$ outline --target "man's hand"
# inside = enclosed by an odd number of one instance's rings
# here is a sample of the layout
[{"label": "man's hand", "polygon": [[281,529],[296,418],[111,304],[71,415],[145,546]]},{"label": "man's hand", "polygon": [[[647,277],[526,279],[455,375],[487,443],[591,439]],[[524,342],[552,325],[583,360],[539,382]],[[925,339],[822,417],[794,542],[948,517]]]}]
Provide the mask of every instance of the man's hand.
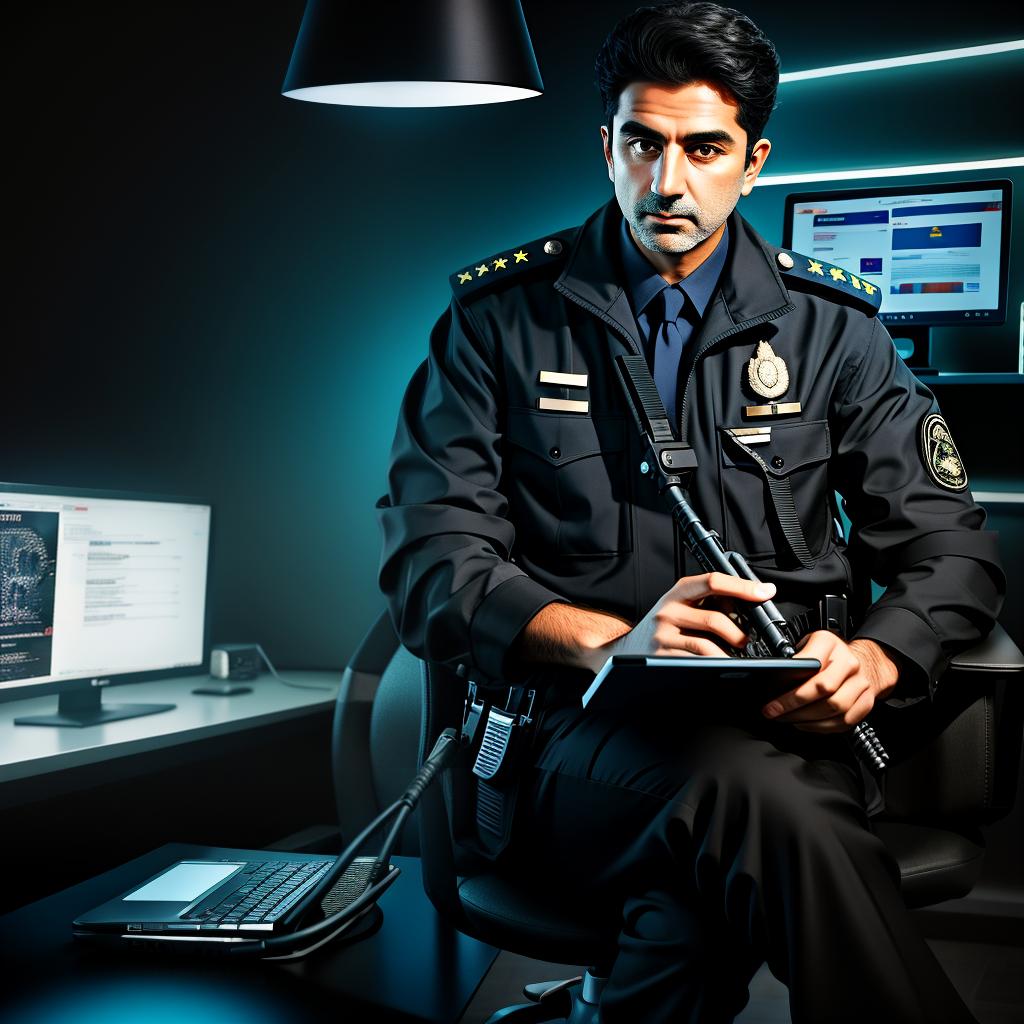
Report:
[{"label": "man's hand", "polygon": [[525,627],[517,641],[516,658],[527,662],[571,665],[597,673],[612,654],[659,654],[728,656],[719,643],[741,647],[748,639],[738,625],[713,603],[727,609],[736,599],[760,603],[775,594],[774,584],[759,584],[720,573],[681,578],[635,626],[615,616],[565,603],[553,603],[541,609]]},{"label": "man's hand", "polygon": [[596,673],[610,656],[616,654],[730,656],[719,642],[739,648],[747,642],[748,636],[726,613],[712,606],[726,607],[736,599],[759,603],[775,595],[775,585],[768,583],[757,583],[717,572],[707,574],[682,578],[659,600],[639,623],[621,636],[593,647],[584,654],[583,663]]},{"label": "man's hand", "polygon": [[869,715],[876,701],[887,697],[896,686],[899,674],[898,666],[880,645],[868,639],[856,639],[848,644],[836,635],[822,630],[809,634],[799,652],[800,657],[818,659],[822,664],[821,670],[794,690],[775,699],[762,709],[765,716],[776,721],[791,723],[800,730],[821,733],[843,732],[851,729]]}]

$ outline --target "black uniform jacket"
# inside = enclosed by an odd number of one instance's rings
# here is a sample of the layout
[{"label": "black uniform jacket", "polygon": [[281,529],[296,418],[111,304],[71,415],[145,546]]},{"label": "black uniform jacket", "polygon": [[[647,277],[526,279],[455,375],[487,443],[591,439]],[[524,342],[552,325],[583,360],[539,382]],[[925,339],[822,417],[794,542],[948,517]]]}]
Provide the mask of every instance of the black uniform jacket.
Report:
[{"label": "black uniform jacket", "polygon": [[[579,227],[561,231],[452,275],[453,299],[431,334],[429,354],[410,382],[401,411],[389,473],[389,494],[377,504],[384,538],[380,580],[403,644],[422,659],[469,667],[471,677],[500,681],[513,669],[505,655],[526,623],[551,601],[565,600],[638,621],[680,577],[698,572],[652,482],[640,474],[643,448],[611,361],[618,354],[643,352],[619,264],[620,211],[614,199]],[[899,694],[929,693],[950,656],[990,630],[1004,584],[994,542],[957,459],[939,475],[929,465],[937,450],[921,433],[938,411],[934,396],[906,369],[862,288],[821,273],[808,258],[770,246],[734,211],[729,221],[731,244],[718,289],[682,359],[678,426],[700,460],[689,495],[701,519],[779,590],[777,603],[786,615],[814,606],[824,593],[859,593],[870,578],[887,588],[876,604],[860,607],[856,635],[886,643],[909,661]],[[769,402],[749,388],[748,367],[762,340],[784,361],[790,385],[778,402],[800,402],[800,413],[752,420],[743,408]],[[787,482],[806,543],[801,560],[779,527],[767,473]],[[770,442],[743,450],[725,431],[770,425]],[[542,370],[586,376],[586,387],[540,383]],[[541,410],[540,397],[586,402],[586,412]],[[836,524],[838,490],[853,525],[847,545]]]}]

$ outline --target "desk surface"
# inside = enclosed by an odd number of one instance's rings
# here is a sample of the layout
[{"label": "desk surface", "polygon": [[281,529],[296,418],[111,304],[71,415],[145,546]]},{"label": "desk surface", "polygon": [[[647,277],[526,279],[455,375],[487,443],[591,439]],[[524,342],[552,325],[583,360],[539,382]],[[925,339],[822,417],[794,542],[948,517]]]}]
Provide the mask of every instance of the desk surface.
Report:
[{"label": "desk surface", "polygon": [[292,965],[212,957],[208,960],[142,951],[99,951],[73,941],[69,924],[75,916],[122,892],[178,859],[201,856],[227,857],[254,856],[253,851],[168,844],[118,868],[0,918],[0,959],[4,964],[3,1016],[7,1022],[70,1021],[246,1021],[252,1024],[288,1024],[311,1021],[425,1022],[451,1024],[459,1018],[497,954],[497,950],[457,932],[439,918],[422,890],[418,859],[394,858],[403,873],[381,899],[384,921],[378,933],[347,946],[327,947]]},{"label": "desk surface", "polygon": [[333,706],[341,676],[340,672],[291,671],[283,674],[287,679],[309,685],[322,685],[324,690],[302,689],[286,686],[266,674],[246,683],[253,692],[228,697],[192,694],[192,689],[212,681],[205,675],[192,675],[106,688],[103,703],[174,703],[173,710],[131,719],[118,720],[84,728],[14,725],[15,717],[56,711],[56,694],[0,704],[0,783],[68,769],[223,735],[304,716]]},{"label": "desk surface", "polygon": [[27,804],[65,794],[90,791],[98,785],[201,762],[215,755],[241,760],[258,756],[264,745],[271,749],[289,735],[328,730],[341,672],[290,671],[284,674],[285,679],[326,688],[322,690],[290,688],[266,674],[248,682],[253,692],[228,697],[192,694],[193,689],[211,681],[206,675],[194,675],[112,687],[103,694],[107,703],[174,703],[175,709],[137,718],[112,721],[84,728],[14,725],[14,717],[55,711],[57,695],[0,703],[0,809]]}]

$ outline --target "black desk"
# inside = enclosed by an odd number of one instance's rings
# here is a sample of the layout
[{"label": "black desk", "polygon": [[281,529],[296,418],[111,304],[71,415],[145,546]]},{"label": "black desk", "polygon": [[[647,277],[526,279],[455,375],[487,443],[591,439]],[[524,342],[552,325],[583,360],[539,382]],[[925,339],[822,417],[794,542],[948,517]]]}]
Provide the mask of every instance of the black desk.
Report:
[{"label": "black desk", "polygon": [[458,933],[440,920],[422,891],[418,859],[402,857],[394,859],[403,872],[381,901],[385,921],[377,934],[348,946],[328,947],[295,964],[250,962],[222,957],[205,959],[131,951],[123,953],[95,950],[72,940],[69,924],[76,915],[124,891],[177,859],[210,855],[230,858],[251,855],[252,851],[170,843],[116,869],[0,918],[0,963],[4,963],[0,1015],[10,1024],[75,1021],[79,1024],[137,1022],[200,1024],[280,1024],[311,1021],[354,1022],[455,1022],[498,953],[496,949]]}]

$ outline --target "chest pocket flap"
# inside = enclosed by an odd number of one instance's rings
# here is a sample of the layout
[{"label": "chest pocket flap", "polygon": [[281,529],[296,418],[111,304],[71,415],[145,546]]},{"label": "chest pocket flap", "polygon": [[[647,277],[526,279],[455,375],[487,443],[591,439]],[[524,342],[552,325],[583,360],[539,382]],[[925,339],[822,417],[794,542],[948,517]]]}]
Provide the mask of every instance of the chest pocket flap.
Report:
[{"label": "chest pocket flap", "polygon": [[631,537],[626,459],[627,437],[624,418],[595,418],[525,409],[509,409],[505,442],[503,483],[510,500],[510,515],[517,527],[517,543],[536,552],[543,551],[565,557],[597,556],[631,551]]},{"label": "chest pocket flap", "polygon": [[588,416],[560,413],[553,413],[524,409],[510,409],[508,413],[507,440],[555,466],[565,465],[581,458],[598,454],[621,451],[625,445],[625,421],[620,418],[592,418]]},{"label": "chest pocket flap", "polygon": [[[775,477],[783,477],[795,471],[825,460],[831,456],[831,446],[827,421],[822,419],[769,425],[771,430],[771,442],[749,446],[764,460],[769,472]],[[752,458],[736,444],[728,432],[729,428],[720,427],[722,462],[724,466],[760,469]],[[746,444],[746,437],[740,436],[737,440]]]},{"label": "chest pocket flap", "polygon": [[751,444],[754,435],[733,436],[726,427],[719,427],[722,465],[722,492],[727,531],[734,544],[755,558],[786,547],[797,564],[809,568],[823,552],[827,543],[830,518],[828,503],[828,463],[831,447],[827,420],[764,424],[771,429],[769,442]]}]

